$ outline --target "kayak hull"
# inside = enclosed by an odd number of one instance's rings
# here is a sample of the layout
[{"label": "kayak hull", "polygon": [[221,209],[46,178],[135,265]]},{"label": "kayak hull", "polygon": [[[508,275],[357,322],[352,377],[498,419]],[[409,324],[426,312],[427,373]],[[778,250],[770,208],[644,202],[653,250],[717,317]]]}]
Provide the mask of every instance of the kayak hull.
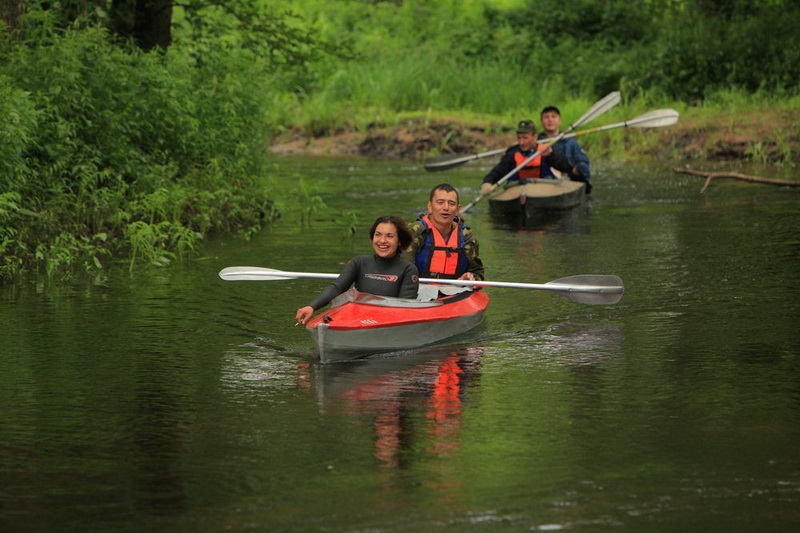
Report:
[{"label": "kayak hull", "polygon": [[521,214],[527,217],[533,217],[538,213],[568,210],[581,204],[584,198],[585,184],[581,182],[566,180],[538,180],[511,186],[491,195],[488,199],[492,214],[506,216],[517,216]]},{"label": "kayak hull", "polygon": [[490,300],[484,291],[468,291],[425,303],[394,298],[380,298],[369,295],[373,301],[349,301],[315,316],[307,325],[320,361],[326,363],[355,359],[374,354],[408,350],[429,346],[457,337],[479,326],[484,321],[484,313]]}]

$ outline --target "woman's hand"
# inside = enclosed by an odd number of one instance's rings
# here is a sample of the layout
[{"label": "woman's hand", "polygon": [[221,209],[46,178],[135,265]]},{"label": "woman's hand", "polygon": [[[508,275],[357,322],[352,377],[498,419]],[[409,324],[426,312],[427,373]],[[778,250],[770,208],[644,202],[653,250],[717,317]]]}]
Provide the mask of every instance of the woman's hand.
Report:
[{"label": "woman's hand", "polygon": [[296,314],[296,320],[297,324],[305,324],[308,319],[313,315],[314,309],[310,306],[306,306],[299,309]]}]

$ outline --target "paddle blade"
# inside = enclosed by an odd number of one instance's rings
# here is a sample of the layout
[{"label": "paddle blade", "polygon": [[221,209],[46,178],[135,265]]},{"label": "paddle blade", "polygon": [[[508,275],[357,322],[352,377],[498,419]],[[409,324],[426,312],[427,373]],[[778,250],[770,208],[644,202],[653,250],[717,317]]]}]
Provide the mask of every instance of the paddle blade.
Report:
[{"label": "paddle blade", "polygon": [[618,104],[621,100],[621,95],[619,91],[614,91],[593,105],[587,112],[571,125],[568,131],[578,128],[578,127],[593,120]]},{"label": "paddle blade", "polygon": [[476,158],[476,155],[473,154],[469,155],[446,155],[430,159],[424,163],[425,170],[433,172],[448,170],[464,164]]},{"label": "paddle blade", "polygon": [[219,277],[226,281],[276,281],[291,280],[303,278],[316,279],[336,279],[339,274],[327,273],[299,272],[290,272],[261,267],[235,266],[237,267],[227,267],[219,272]]},{"label": "paddle blade", "polygon": [[641,128],[653,128],[670,126],[678,122],[679,114],[675,109],[660,109],[658,110],[653,110],[627,122],[626,125]]},{"label": "paddle blade", "polygon": [[613,305],[619,302],[622,297],[622,293],[585,293],[563,292],[555,292],[555,294],[574,302],[583,304],[596,305]]},{"label": "paddle blade", "polygon": [[[557,294],[565,298],[578,303],[598,305],[612,305],[618,303],[622,298],[624,291],[622,279],[614,275],[578,275],[557,279],[544,284]],[[558,287],[564,285],[564,290]]]},{"label": "paddle blade", "polygon": [[219,277],[226,281],[272,281],[297,279],[296,276],[287,275],[288,273],[278,270],[260,267],[237,266],[233,267],[226,267],[219,272]]},{"label": "paddle blade", "polygon": [[504,153],[506,149],[498,149],[476,154],[460,155],[448,155],[436,157],[428,160],[424,165],[425,169],[432,172],[447,170],[464,164],[470,161],[481,158],[495,156]]}]

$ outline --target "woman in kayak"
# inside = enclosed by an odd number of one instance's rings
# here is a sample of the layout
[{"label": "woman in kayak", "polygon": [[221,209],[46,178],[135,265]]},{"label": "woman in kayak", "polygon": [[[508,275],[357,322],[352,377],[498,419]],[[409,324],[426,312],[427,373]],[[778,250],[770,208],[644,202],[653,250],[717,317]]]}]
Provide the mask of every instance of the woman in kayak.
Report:
[{"label": "woman in kayak", "polygon": [[348,290],[354,284],[357,291],[383,296],[406,298],[416,298],[419,286],[419,276],[417,266],[400,258],[400,253],[411,245],[412,235],[405,222],[399,217],[390,215],[377,218],[372,226],[370,233],[374,254],[356,256],[347,264],[337,279],[320,293],[310,304],[299,309],[296,314],[297,324],[305,324],[315,311],[325,306],[334,298]]}]

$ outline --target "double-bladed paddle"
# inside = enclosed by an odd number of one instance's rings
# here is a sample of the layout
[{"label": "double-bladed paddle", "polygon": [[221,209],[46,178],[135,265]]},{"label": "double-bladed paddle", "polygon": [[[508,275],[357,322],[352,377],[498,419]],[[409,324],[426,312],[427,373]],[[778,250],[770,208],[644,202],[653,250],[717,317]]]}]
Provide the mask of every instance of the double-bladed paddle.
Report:
[{"label": "double-bladed paddle", "polygon": [[[490,194],[520,170],[526,166],[545,150],[582,125],[594,119],[603,114],[620,102],[621,98],[619,90],[611,93],[596,103],[582,116],[576,121],[566,130],[555,137],[547,140],[543,146],[514,169],[492,185],[491,189],[486,193],[486,197]],[[470,203],[461,209],[461,212],[466,212],[470,209],[484,197],[483,193],[477,197]]]},{"label": "double-bladed paddle", "polygon": [[[650,128],[666,127],[677,123],[680,114],[674,109],[659,109],[651,111],[640,116],[626,121],[569,133],[560,138],[562,140],[602,131],[627,127]],[[475,154],[463,155],[451,155],[441,156],[428,160],[423,167],[432,172],[448,170],[476,159],[503,154],[507,149],[503,148]]]},{"label": "double-bladed paddle", "polygon": [[[624,292],[622,280],[616,275],[575,275],[557,279],[543,284],[489,281],[477,281],[421,278],[419,283],[442,284],[478,287],[496,287],[552,291],[560,296],[579,303],[589,304],[610,305],[619,302]],[[227,281],[278,281],[302,278],[323,279],[336,279],[339,275],[330,273],[290,272],[261,267],[236,266],[223,268],[219,273],[220,278]]]},{"label": "double-bladed paddle", "polygon": [[461,155],[446,155],[433,158],[425,162],[424,167],[427,170],[433,172],[448,170],[464,164],[470,161],[481,158],[494,156],[502,154],[508,149],[502,148],[475,154]]}]

